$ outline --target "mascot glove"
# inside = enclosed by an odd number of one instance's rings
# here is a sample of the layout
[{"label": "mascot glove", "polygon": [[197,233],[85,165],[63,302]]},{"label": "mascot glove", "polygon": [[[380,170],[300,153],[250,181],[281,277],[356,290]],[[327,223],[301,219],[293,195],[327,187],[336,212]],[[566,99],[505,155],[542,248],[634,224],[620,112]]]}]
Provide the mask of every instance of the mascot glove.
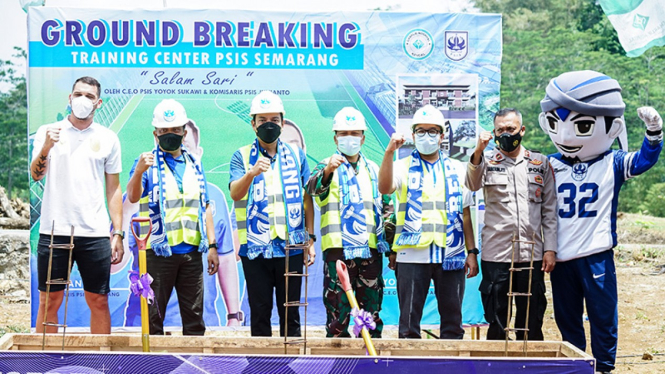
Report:
[{"label": "mascot glove", "polygon": [[650,107],[641,107],[637,109],[637,111],[639,117],[645,124],[648,131],[657,132],[662,130],[662,119],[658,112],[654,108]]}]

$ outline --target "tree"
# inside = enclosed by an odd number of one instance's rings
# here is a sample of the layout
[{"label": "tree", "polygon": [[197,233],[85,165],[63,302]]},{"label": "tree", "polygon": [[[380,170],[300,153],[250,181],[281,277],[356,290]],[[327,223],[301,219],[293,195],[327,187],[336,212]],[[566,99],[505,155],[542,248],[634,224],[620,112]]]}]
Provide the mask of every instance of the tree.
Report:
[{"label": "tree", "polygon": [[[652,48],[637,58],[628,58],[619,43],[616,32],[598,4],[589,0],[476,0],[475,5],[484,12],[502,13],[504,18],[501,96],[501,108],[514,107],[521,111],[527,131],[524,142],[525,147],[547,154],[556,153],[555,149],[547,134],[543,132],[538,124],[540,101],[545,96],[545,88],[551,79],[565,72],[575,70],[595,70],[611,76],[620,83],[626,108],[624,115],[628,131],[629,149],[634,151],[640,148],[644,138],[644,124],[637,116],[636,109],[641,106],[653,106],[665,117],[665,47]],[[665,156],[661,156],[661,161],[646,173],[625,183],[619,201],[619,210],[629,212],[648,212],[655,215],[665,216],[665,201],[652,197],[662,191],[662,187],[651,187],[665,182]],[[484,108],[480,108],[482,117]]]},{"label": "tree", "polygon": [[[0,81],[14,86],[6,93],[0,93],[0,137],[3,141],[3,152],[0,152],[0,170],[4,170],[0,175],[0,185],[6,186],[7,195],[10,199],[16,196],[28,199],[29,179],[27,172],[28,162],[27,139],[27,94],[25,78],[17,72],[15,63],[11,60],[0,61]],[[26,56],[25,51],[15,46],[16,51],[15,58],[25,62]]]}]

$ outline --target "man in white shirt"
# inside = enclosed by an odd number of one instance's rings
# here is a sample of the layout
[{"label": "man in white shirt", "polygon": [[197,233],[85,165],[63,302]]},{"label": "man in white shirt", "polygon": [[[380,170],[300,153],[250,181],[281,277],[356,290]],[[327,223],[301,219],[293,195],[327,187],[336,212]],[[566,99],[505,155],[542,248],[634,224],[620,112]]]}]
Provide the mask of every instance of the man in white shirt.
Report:
[{"label": "man in white shirt", "polygon": [[[393,163],[394,154],[406,141],[404,135],[394,132],[387,147],[378,175],[378,191],[383,194],[396,193],[398,203],[395,207],[396,217],[396,230],[389,267],[395,271],[400,312],[398,338],[420,339],[420,324],[431,281],[434,281],[434,292],[440,317],[440,339],[462,339],[464,335],[462,324],[462,305],[466,278],[478,275],[477,248],[472,248],[475,242],[472,226],[470,208],[472,197],[464,187],[464,166],[458,161],[450,159],[441,152],[441,144],[445,137],[447,125],[443,115],[439,109],[431,105],[425,105],[414,114],[412,125],[412,134],[416,149],[406,158]],[[464,250],[465,246],[468,251],[468,257]]]},{"label": "man in white shirt", "polygon": [[[40,127],[34,137],[32,160],[30,168],[32,178],[37,182],[45,177],[40,222],[38,252],[38,271],[40,298],[36,327],[36,332],[57,332],[57,326],[43,326],[46,298],[46,284],[49,260],[50,234],[54,233],[54,244],[69,244],[72,225],[74,229],[74,242],[73,259],[77,264],[82,279],[85,297],[91,312],[91,334],[109,334],[111,327],[108,299],[110,276],[110,266],[121,261],[124,253],[122,241],[124,234],[121,230],[116,230],[109,241],[108,223],[109,213],[114,228],[122,228],[122,196],[119,180],[121,169],[121,155],[119,139],[114,132],[93,121],[94,113],[102,104],[100,83],[92,77],[83,77],[76,80],[69,98],[72,113],[62,121]],[[46,321],[50,324],[58,324],[57,313],[62,303],[65,285],[53,284],[50,288]],[[51,279],[67,279],[69,250],[54,249],[51,270]]]}]

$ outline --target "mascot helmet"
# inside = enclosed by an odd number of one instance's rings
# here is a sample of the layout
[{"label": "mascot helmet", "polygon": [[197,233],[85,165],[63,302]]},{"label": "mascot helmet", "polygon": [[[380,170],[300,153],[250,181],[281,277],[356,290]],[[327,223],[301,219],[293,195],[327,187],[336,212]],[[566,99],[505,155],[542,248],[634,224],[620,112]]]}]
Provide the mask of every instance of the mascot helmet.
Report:
[{"label": "mascot helmet", "polygon": [[546,96],[541,102],[542,112],[539,119],[541,128],[548,134],[559,151],[565,156],[585,161],[595,158],[609,149],[616,138],[621,135],[619,141],[622,148],[627,147],[625,127],[622,116],[626,107],[621,95],[621,88],[618,82],[608,76],[594,71],[581,71],[567,72],[551,80],[546,88]]}]

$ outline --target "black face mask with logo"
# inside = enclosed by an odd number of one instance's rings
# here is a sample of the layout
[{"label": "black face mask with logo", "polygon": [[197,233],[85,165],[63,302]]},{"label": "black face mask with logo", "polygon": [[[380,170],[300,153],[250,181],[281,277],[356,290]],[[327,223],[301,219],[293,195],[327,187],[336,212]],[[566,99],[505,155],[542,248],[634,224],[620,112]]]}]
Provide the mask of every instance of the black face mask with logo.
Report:
[{"label": "black face mask with logo", "polygon": [[495,142],[498,147],[505,152],[509,153],[513,151],[518,148],[521,142],[522,138],[520,131],[515,134],[504,133],[499,136],[495,136]]},{"label": "black face mask with logo", "polygon": [[159,145],[164,151],[171,152],[175,151],[181,146],[183,139],[184,135],[179,135],[172,133],[168,133],[166,134],[158,136]]},{"label": "black face mask with logo", "polygon": [[273,122],[265,122],[257,128],[257,137],[261,140],[267,144],[270,144],[276,141],[279,137],[281,133],[281,127],[277,124]]}]

